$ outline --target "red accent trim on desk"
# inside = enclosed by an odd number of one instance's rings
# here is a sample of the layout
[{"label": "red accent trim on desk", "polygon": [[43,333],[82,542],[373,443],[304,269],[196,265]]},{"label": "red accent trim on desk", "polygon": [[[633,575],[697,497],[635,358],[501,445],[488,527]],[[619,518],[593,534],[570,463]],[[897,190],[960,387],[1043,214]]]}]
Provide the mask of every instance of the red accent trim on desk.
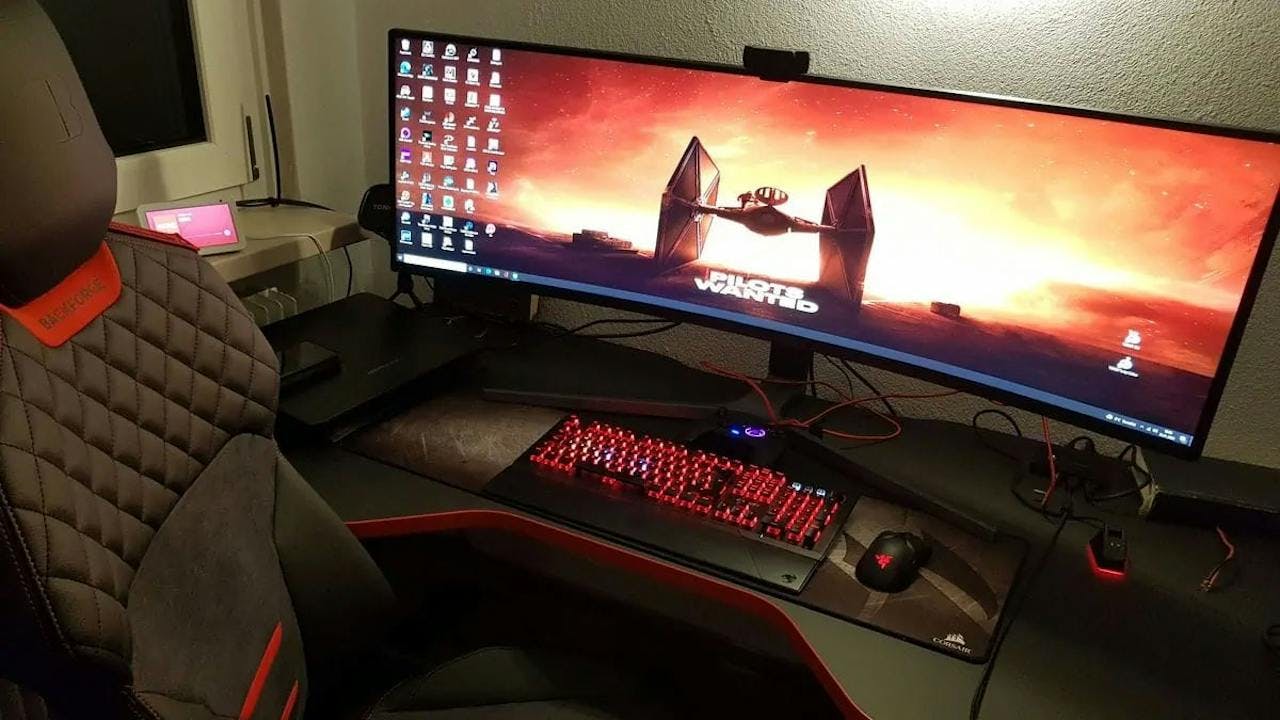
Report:
[{"label": "red accent trim on desk", "polygon": [[501,510],[462,510],[437,513],[346,522],[347,526],[357,538],[370,539],[482,529],[506,531],[534,539],[580,555],[658,580],[670,586],[695,593],[756,616],[782,632],[846,718],[853,720],[871,720],[848,695],[792,619],[780,608],[765,597],[745,589],[609,543],[532,518]]},{"label": "red accent trim on desk", "polygon": [[254,676],[248,689],[238,716],[239,720],[248,720],[253,714],[259,701],[272,667],[280,648],[282,640],[282,624],[278,622],[263,653]]}]

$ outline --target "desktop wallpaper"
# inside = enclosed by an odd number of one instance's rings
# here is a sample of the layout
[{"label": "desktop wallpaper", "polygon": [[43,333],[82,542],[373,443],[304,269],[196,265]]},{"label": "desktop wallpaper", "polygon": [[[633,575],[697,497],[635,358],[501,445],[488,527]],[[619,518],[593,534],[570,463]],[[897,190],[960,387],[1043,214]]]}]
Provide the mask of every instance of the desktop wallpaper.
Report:
[{"label": "desktop wallpaper", "polygon": [[[477,252],[485,264],[545,276],[563,277],[743,312],[894,348],[1008,379],[1188,433],[1195,428],[1280,186],[1280,145],[959,101],[805,83],[776,83],[716,73],[522,51],[503,51],[500,193],[476,207],[475,219],[501,227]],[[763,187],[781,189],[788,198],[775,210],[820,226],[829,187],[862,167],[874,224],[858,302],[822,283],[821,232],[792,230],[767,236],[722,215],[689,210],[709,224],[697,259],[676,268],[654,269],[663,191],[694,136],[719,170],[718,207],[747,207],[740,195]],[[804,310],[717,291],[734,284],[743,288],[773,286],[766,294],[810,300]],[[591,243],[573,241],[584,230],[595,231]]]}]

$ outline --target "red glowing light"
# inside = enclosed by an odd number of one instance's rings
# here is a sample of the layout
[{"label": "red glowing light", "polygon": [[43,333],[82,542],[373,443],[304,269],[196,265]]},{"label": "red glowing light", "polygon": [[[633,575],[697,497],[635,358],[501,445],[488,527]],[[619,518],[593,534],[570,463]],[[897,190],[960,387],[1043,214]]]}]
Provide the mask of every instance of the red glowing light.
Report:
[{"label": "red glowing light", "polygon": [[875,560],[880,569],[883,570],[891,564],[893,560],[892,556],[882,553],[875,554]]},{"label": "red glowing light", "polygon": [[1094,574],[1100,578],[1108,580],[1116,580],[1123,579],[1126,575],[1126,571],[1100,567],[1098,564],[1092,545],[1086,545],[1086,552],[1090,566]]}]

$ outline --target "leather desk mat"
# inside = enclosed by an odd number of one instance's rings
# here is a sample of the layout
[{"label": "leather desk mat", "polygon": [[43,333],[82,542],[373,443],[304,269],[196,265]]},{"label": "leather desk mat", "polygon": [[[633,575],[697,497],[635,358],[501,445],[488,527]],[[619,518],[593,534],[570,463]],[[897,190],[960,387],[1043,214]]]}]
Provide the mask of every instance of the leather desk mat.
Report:
[{"label": "leather desk mat", "polygon": [[[991,543],[934,517],[870,497],[859,498],[840,535],[802,592],[787,599],[965,660],[982,661],[1026,551],[1023,540],[1005,536]],[[342,443],[351,450],[420,475],[478,493],[566,414],[560,410],[490,402],[468,395],[447,395],[427,402],[346,438]],[[932,557],[908,590],[890,594],[869,590],[854,578],[854,566],[874,537],[883,530],[907,530],[928,537],[933,545]]]}]

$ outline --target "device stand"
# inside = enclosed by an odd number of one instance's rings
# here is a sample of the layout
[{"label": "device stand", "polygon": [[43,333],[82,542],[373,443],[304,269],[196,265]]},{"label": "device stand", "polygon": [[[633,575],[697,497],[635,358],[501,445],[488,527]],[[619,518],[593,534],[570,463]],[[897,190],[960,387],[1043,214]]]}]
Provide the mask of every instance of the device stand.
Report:
[{"label": "device stand", "polygon": [[417,296],[413,281],[413,275],[402,271],[397,274],[397,286],[396,291],[387,299],[394,302],[402,295],[407,296],[411,301],[415,309],[422,309],[425,305],[424,301]]}]

